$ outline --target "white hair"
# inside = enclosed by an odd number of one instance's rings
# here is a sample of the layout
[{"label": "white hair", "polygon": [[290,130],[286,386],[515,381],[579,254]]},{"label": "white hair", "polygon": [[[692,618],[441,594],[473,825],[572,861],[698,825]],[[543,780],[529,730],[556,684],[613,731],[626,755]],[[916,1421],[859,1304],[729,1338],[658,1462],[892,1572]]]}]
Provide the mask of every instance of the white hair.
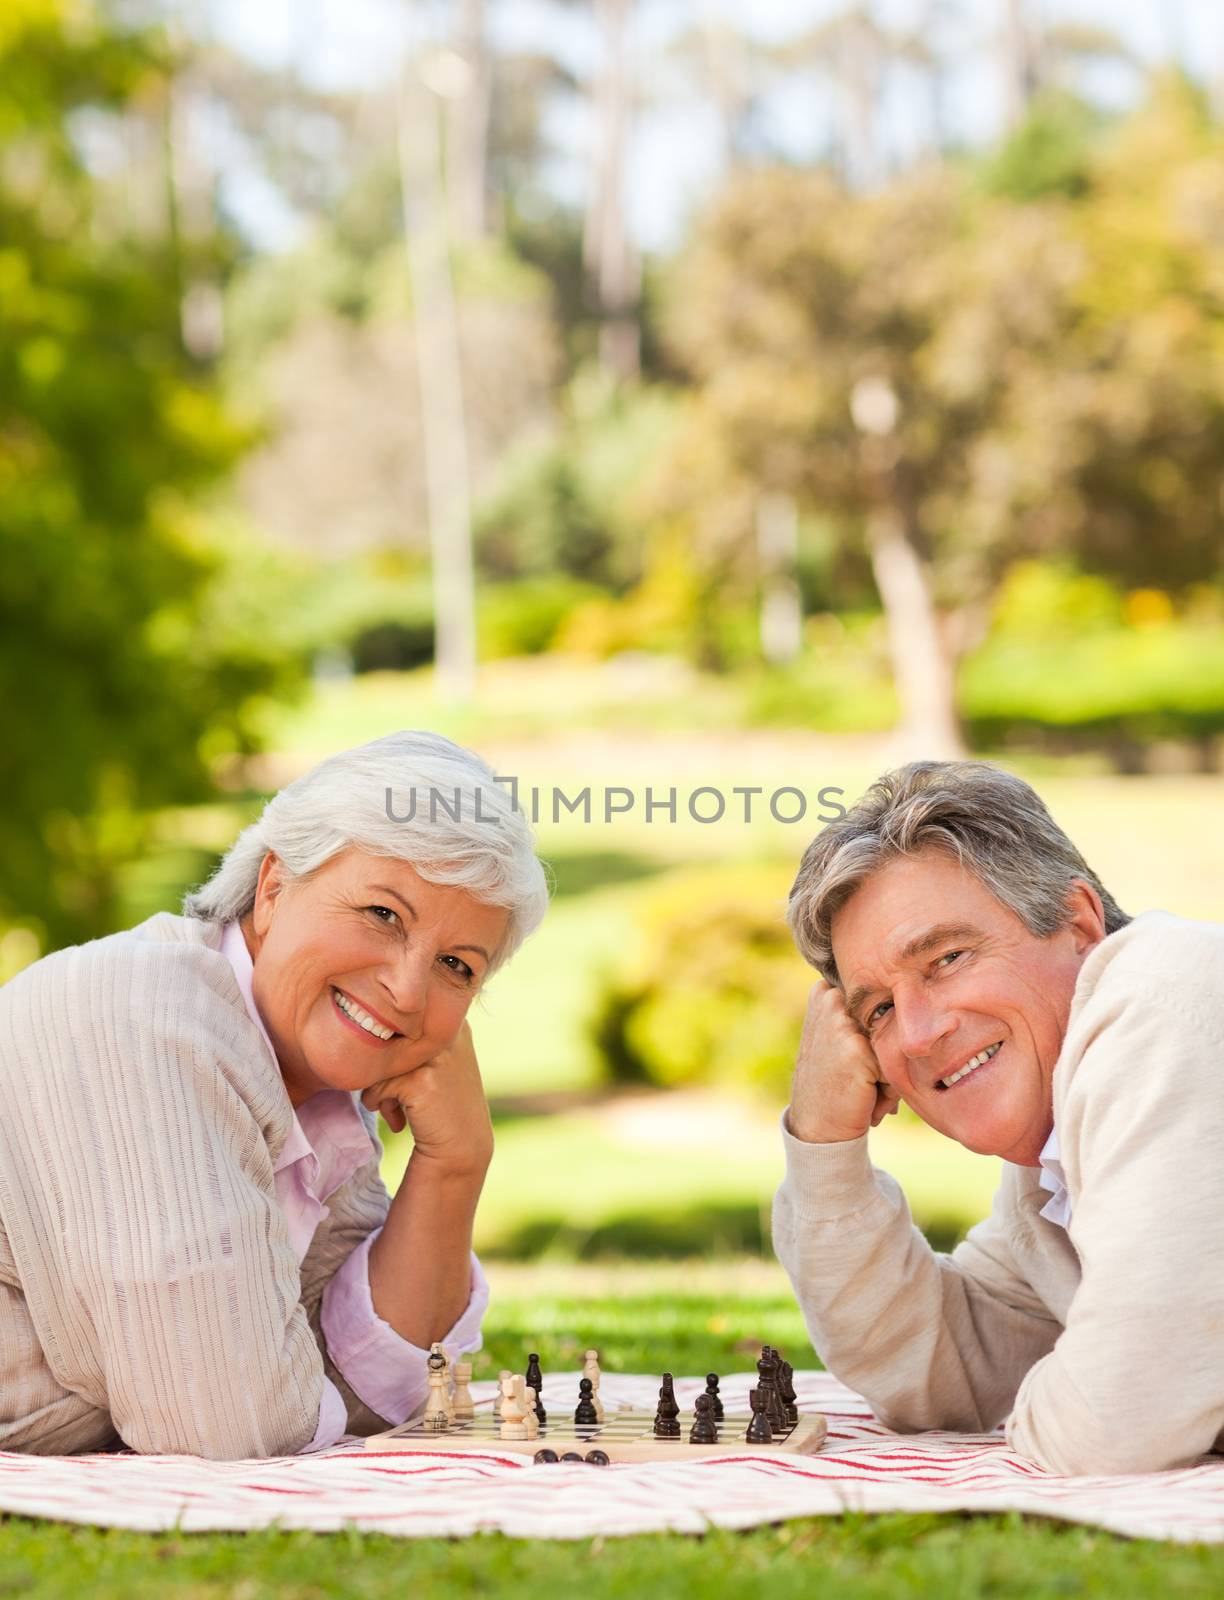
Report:
[{"label": "white hair", "polygon": [[404,861],[429,883],[461,887],[480,901],[509,911],[507,930],[489,965],[490,973],[505,962],[543,919],[549,892],[544,869],[536,855],[530,826],[490,767],[474,753],[435,733],[401,730],[326,759],[269,799],[258,820],[242,831],[208,881],[184,897],[183,914],[207,921],[225,922],[244,917],[254,906],[259,871],[267,853],[275,853],[292,880],[306,877],[348,847]]}]

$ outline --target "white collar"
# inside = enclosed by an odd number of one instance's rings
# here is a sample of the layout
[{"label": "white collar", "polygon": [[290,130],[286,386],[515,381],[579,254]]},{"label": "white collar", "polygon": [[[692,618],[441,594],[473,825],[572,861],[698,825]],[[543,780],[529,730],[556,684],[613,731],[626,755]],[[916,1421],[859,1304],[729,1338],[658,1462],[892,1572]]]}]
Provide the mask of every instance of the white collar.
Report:
[{"label": "white collar", "polygon": [[1050,1134],[1039,1155],[1040,1172],[1039,1185],[1052,1196],[1040,1211],[1041,1216],[1066,1229],[1071,1219],[1071,1205],[1066,1183],[1056,1128],[1052,1127]]}]

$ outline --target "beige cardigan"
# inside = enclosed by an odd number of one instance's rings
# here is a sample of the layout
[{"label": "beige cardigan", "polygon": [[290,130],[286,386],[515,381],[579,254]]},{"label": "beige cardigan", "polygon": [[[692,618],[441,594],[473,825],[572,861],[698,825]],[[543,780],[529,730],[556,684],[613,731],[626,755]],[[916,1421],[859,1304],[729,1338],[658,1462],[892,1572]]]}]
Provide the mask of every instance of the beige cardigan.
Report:
[{"label": "beige cardigan", "polygon": [[868,1162],[868,1137],[842,1144],[806,1145],[786,1134],[788,1171],[774,1205],[774,1245],[793,1282],[815,1347],[831,1371],[868,1398],[882,1422],[903,1431],[936,1428],[982,1431],[1008,1416],[1007,1437],[1013,1447],[1050,1471],[1073,1474],[1142,1472],[1181,1465],[1224,1443],[1224,927],[1150,911],[1097,946],[1082,966],[1053,1082],[1054,1116],[1072,1210],[1069,1232],[1038,1214],[1049,1197],[1038,1185],[1039,1170],[1006,1164],[991,1214],[949,1255],[935,1255],[914,1226],[898,1184]]},{"label": "beige cardigan", "polygon": [[316,1434],[325,1373],[341,1391],[354,1432],[385,1425],[357,1399],[327,1356],[318,1316],[323,1289],[351,1250],[383,1222],[390,1204],[374,1158],[333,1195],[300,1269],[274,1189],[273,1166],[293,1123],[291,1102],[220,948],[222,926],[162,913],[131,930],[53,953],[0,989],[0,1448],[58,1455],[124,1442],[141,1453],[178,1452],[223,1459],[297,1452]]}]

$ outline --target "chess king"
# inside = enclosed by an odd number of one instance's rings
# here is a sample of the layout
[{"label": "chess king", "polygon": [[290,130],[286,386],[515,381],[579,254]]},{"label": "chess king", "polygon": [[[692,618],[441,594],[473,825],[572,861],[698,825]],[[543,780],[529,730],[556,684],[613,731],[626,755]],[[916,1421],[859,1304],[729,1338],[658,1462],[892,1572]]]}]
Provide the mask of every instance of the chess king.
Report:
[{"label": "chess king", "polygon": [[[44,957],[0,989],[0,1449],[50,1454],[90,1451],[122,1440],[137,1451],[233,1458],[299,1453],[402,1422],[427,1398],[430,1345],[435,1345],[434,1427],[471,1405],[465,1382],[449,1397],[445,1359],[478,1348],[487,1288],[471,1247],[473,1217],[494,1143],[467,1016],[472,1001],[543,917],[548,891],[526,822],[490,768],[472,753],[432,733],[400,732],[328,758],[272,798],[178,915],[161,912],[134,928]],[[411,1128],[413,1151],[394,1197],[382,1185],[374,1112],[395,1131]]]},{"label": "chess king", "polygon": [[[800,951],[822,976],[810,996],[783,1132],[788,1171],[774,1203],[773,1240],[796,1291],[815,1347],[833,1374],[865,1396],[884,1423],[899,1430],[987,1430],[1005,1418],[1009,1445],[1045,1469],[1062,1474],[1123,1474],[1176,1467],[1224,1444],[1224,1270],[1224,926],[1151,911],[1127,917],[1028,784],[985,763],[922,761],[886,774],[808,847],[790,896],[790,924]],[[949,1254],[934,1253],[914,1227],[898,1184],[869,1161],[869,1131],[902,1102],[940,1134],[1004,1162],[992,1212]]]}]

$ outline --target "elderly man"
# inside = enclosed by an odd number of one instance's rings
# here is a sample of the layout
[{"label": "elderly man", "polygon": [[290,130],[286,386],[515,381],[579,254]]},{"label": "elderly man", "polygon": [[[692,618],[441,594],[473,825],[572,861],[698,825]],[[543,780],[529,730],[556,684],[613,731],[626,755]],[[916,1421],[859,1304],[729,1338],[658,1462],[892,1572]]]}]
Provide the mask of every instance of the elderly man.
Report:
[{"label": "elderly man", "polygon": [[[865,1395],[882,1421],[896,1429],[989,1429],[1006,1416],[1010,1446],[1050,1471],[1072,1474],[1144,1472],[1186,1464],[1224,1440],[1224,927],[1150,911],[1132,919],[1124,914],[1027,784],[982,762],[919,762],[886,775],[809,847],[791,893],[790,922],[801,953],[823,976],[810,998],[784,1130],[788,1171],[774,1204],[774,1238],[819,1353],[836,1376]],[[903,1100],[931,1128],[1005,1164],[992,1211],[949,1256],[933,1252],[911,1222],[899,1185],[869,1163],[868,1131]]]}]

